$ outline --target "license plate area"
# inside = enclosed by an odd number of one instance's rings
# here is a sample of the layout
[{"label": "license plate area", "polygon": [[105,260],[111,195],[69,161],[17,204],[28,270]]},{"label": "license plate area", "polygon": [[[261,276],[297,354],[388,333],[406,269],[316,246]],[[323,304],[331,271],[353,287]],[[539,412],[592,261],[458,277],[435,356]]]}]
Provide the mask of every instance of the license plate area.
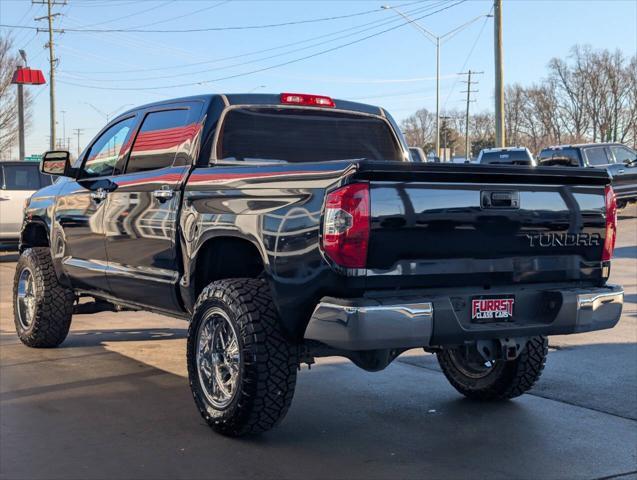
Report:
[{"label": "license plate area", "polygon": [[514,314],[515,295],[482,295],[471,298],[471,323],[489,323],[512,322]]}]

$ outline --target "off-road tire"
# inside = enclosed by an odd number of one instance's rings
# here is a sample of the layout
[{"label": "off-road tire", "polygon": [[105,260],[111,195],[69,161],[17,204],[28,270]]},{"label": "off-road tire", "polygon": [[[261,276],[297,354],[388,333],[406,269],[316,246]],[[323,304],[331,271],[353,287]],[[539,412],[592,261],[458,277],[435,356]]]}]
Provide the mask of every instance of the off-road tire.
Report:
[{"label": "off-road tire", "polygon": [[[187,360],[190,385],[195,402],[202,416],[213,430],[221,434],[234,437],[264,432],[276,426],[285,416],[291,404],[295,388],[298,365],[297,348],[283,336],[276,311],[265,281],[256,279],[227,279],[213,282],[202,291],[196,303],[189,329],[187,344]],[[240,355],[239,377],[237,389],[230,404],[223,409],[217,408],[207,399],[199,379],[196,356],[200,323],[204,321],[206,312],[215,307],[225,312],[237,333]]]},{"label": "off-road tire", "polygon": [[[72,290],[63,286],[59,283],[53,266],[49,248],[40,247],[26,249],[20,256],[17,263],[13,289],[13,298],[14,320],[17,334],[22,343],[32,348],[50,348],[59,346],[66,338],[71,324],[73,310],[74,294]],[[21,273],[26,269],[30,269],[33,280],[33,294],[35,298],[35,304],[31,322],[26,328],[20,321],[18,311],[17,299],[18,285]]]},{"label": "off-road tire", "polygon": [[469,398],[479,400],[501,400],[510,399],[521,395],[530,390],[539,378],[545,365],[546,357],[548,353],[548,341],[546,336],[538,336],[530,338],[525,347],[516,359],[511,361],[497,360],[491,372],[483,378],[471,378],[459,369],[451,357],[452,352],[448,348],[437,353],[437,358],[443,372],[447,379],[456,390]]}]

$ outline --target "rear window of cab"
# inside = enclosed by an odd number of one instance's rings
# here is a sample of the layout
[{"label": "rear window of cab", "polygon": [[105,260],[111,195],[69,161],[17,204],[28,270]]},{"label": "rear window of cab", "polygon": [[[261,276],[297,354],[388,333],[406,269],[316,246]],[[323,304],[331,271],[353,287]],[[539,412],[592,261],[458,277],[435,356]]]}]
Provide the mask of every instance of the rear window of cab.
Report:
[{"label": "rear window of cab", "polygon": [[229,110],[225,116],[217,146],[217,156],[218,160],[289,162],[311,162],[362,158],[374,160],[390,160],[403,161],[402,152],[388,123],[383,119],[373,116],[325,110],[293,108],[272,108],[242,107]]}]

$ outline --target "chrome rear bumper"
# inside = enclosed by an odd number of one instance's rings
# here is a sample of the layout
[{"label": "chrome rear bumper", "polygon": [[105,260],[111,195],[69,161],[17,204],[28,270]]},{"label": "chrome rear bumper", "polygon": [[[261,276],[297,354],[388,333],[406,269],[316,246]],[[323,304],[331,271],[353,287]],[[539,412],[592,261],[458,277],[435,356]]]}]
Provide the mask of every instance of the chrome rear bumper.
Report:
[{"label": "chrome rear bumper", "polygon": [[[611,328],[620,320],[623,303],[623,289],[617,286],[583,289],[546,289],[530,290],[527,286],[519,291],[500,289],[504,293],[516,295],[517,303],[514,322],[482,323],[472,323],[468,317],[468,306],[471,298],[485,292],[470,292],[465,289],[443,295],[438,294],[417,296],[351,299],[323,298],[314,311],[305,332],[305,339],[318,341],[335,348],[346,350],[366,350],[423,347],[463,343],[470,340],[543,335],[570,334]],[[496,288],[491,294],[499,293]]]}]

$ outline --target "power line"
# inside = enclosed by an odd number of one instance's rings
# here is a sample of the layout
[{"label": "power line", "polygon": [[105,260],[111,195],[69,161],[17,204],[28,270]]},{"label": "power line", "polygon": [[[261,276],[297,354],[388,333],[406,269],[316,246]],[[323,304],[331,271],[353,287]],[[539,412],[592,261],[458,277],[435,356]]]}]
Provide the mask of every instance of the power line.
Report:
[{"label": "power line", "polygon": [[[62,82],[68,85],[101,90],[130,91],[156,90],[178,88],[189,86],[199,85],[237,78],[274,69],[296,63],[344,48],[364,41],[403,27],[409,23],[406,22],[349,42],[301,57],[265,67],[245,72],[212,79],[173,85],[146,87],[104,87],[100,86],[84,85],[72,82]],[[433,12],[416,18],[418,20],[429,17],[463,3],[468,0],[460,0],[452,4],[441,8]]]},{"label": "power line", "polygon": [[159,76],[155,75],[148,77],[139,77],[124,79],[107,79],[101,78],[98,80],[93,80],[87,77],[76,77],[79,79],[91,81],[97,81],[101,83],[105,82],[137,82],[147,80],[152,80],[172,78],[195,75],[215,71],[225,70],[252,64],[292,54],[301,51],[312,49],[333,42],[364,33],[364,32],[376,29],[382,26],[399,23],[403,23],[399,20],[392,19],[392,20],[382,22],[369,28],[361,29],[355,32],[333,38],[306,46],[267,56],[243,62],[191,72],[183,72],[174,74]]},{"label": "power line", "polygon": [[135,16],[140,15],[149,11],[158,9],[173,3],[173,0],[168,0],[163,2],[158,5],[155,5],[149,8],[145,8],[145,9],[112,19],[106,20],[88,25],[85,26],[85,28],[92,27],[109,23],[129,18]]},{"label": "power line", "polygon": [[56,128],[55,93],[55,70],[58,59],[55,59],[53,33],[59,30],[53,29],[53,24],[54,18],[60,15],[60,13],[52,13],[53,7],[59,5],[66,5],[66,0],[61,1],[53,0],[32,0],[32,4],[46,4],[47,8],[47,15],[34,19],[37,21],[46,19],[48,22],[48,29],[41,31],[48,31],[48,35],[49,39],[46,45],[49,51],[50,76],[49,79],[50,106],[50,146],[52,150],[55,148]]},{"label": "power line", "polygon": [[[376,24],[381,25],[396,23],[396,20],[390,20],[380,19],[324,34],[297,41],[292,42],[254,51],[198,62],[157,67],[149,68],[143,68],[124,70],[90,71],[94,74],[123,74],[178,69],[221,62],[223,61],[246,57],[281,49],[295,46],[350,31]],[[449,2],[449,0],[443,0],[434,4],[423,7],[421,6],[408,13],[415,14],[430,10]],[[83,73],[86,71],[77,71],[69,70],[65,73]]]},{"label": "power line", "polygon": [[175,17],[154,22],[148,24],[140,25],[131,28],[139,28],[157,25],[163,23],[172,22],[179,19],[194,15],[201,12],[210,10],[218,7],[224,4],[229,2],[231,0],[223,0],[214,4],[191,12]]},{"label": "power line", "polygon": [[[187,33],[197,33],[213,31],[239,30],[262,29],[281,27],[337,20],[379,13],[379,9],[373,9],[350,14],[286,22],[256,25],[247,25],[185,29],[166,29],[168,30],[154,29],[126,28],[112,29],[91,29],[84,28],[80,29],[74,28],[68,28],[63,30],[66,32],[83,33]],[[32,27],[16,25],[0,24],[0,27],[28,29],[36,29],[36,27]],[[418,2],[410,2],[408,5],[425,1],[421,0]]]},{"label": "power line", "polygon": [[[479,32],[474,41],[460,70],[463,71],[465,70],[472,55],[480,39],[490,17],[486,17],[484,21]],[[443,104],[443,110],[445,110],[448,102],[457,84],[459,76],[453,84],[452,87]],[[493,13],[493,9],[490,10],[489,15]]]}]

